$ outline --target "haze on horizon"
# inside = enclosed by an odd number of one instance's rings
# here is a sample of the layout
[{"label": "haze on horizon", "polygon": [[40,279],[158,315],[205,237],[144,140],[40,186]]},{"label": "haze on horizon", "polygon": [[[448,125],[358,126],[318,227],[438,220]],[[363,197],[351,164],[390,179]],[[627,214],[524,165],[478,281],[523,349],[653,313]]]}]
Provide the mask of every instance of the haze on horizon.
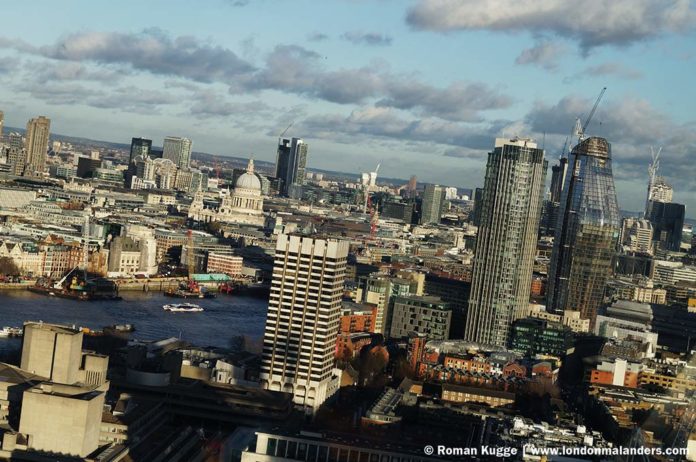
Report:
[{"label": "haze on horizon", "polygon": [[6,6],[0,41],[0,110],[5,111],[6,125],[23,127],[28,119],[40,114],[52,118],[52,132],[127,144],[132,136],[146,136],[159,145],[166,134],[193,138],[195,150],[221,155],[249,156],[273,162],[277,136],[291,122],[295,123],[287,135],[303,137],[310,145],[309,167],[358,173],[374,168],[378,161],[385,176],[407,178],[414,173],[422,181],[465,187],[481,186],[486,157],[496,137],[529,136],[544,144],[552,165],[578,117],[585,118],[602,86],[609,88],[587,132],[611,141],[620,208],[641,211],[645,198],[650,146],[663,146],[660,174],[675,186],[674,200],[686,204],[688,217],[696,211],[696,119],[693,115],[696,7],[691,0],[616,0],[610,3],[594,0],[574,4],[560,0],[539,3],[508,0],[412,0],[331,0],[327,2],[263,0],[220,0],[196,4],[160,0],[146,3],[36,2]]}]

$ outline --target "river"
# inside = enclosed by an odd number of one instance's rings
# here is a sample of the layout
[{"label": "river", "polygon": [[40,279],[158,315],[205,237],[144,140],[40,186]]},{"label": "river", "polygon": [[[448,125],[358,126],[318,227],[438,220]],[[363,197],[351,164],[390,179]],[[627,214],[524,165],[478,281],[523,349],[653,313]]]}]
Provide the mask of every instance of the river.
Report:
[{"label": "river", "polygon": [[[268,303],[266,299],[235,295],[221,294],[215,299],[188,300],[203,307],[206,311],[197,313],[173,313],[164,311],[161,306],[168,303],[180,303],[186,301],[165,296],[156,292],[122,292],[123,301],[99,301],[89,302],[55,298],[20,290],[10,291],[0,291],[0,329],[4,326],[20,327],[26,321],[40,321],[98,329],[109,325],[130,323],[137,328],[131,337],[144,340],[154,340],[177,336],[198,346],[209,346],[228,347],[233,337],[243,335],[253,342],[258,344],[263,334]],[[0,338],[0,350],[18,349],[22,340]]]}]

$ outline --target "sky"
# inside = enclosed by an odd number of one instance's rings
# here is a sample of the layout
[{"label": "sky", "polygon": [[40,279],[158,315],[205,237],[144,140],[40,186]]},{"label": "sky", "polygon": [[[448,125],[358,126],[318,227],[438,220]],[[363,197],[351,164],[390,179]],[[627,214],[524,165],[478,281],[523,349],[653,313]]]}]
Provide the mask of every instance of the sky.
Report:
[{"label": "sky", "polygon": [[191,137],[196,151],[274,161],[278,135],[293,123],[285,135],[304,138],[310,145],[308,167],[357,173],[374,169],[379,162],[382,175],[469,188],[482,186],[487,155],[497,137],[532,137],[544,148],[550,164],[555,163],[579,116],[584,121],[603,86],[608,88],[586,133],[607,138],[612,143],[613,169],[622,210],[643,209],[651,147],[662,147],[660,174],[675,186],[675,201],[686,203],[688,216],[696,217],[696,88],[696,0],[541,0],[210,0],[203,2],[166,0],[104,2],[69,1],[8,2],[3,8],[0,36],[0,105],[7,126],[23,127],[31,116],[50,116],[54,133],[125,143],[133,137],[144,136],[160,146],[165,135]]}]

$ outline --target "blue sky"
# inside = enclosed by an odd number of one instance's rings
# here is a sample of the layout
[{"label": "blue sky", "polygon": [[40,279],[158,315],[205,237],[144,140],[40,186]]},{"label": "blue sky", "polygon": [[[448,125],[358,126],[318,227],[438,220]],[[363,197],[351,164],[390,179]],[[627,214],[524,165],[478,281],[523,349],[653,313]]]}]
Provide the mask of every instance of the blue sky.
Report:
[{"label": "blue sky", "polygon": [[51,117],[53,132],[123,142],[134,136],[151,137],[158,145],[166,134],[192,137],[195,149],[221,155],[253,156],[265,160],[274,160],[276,136],[293,120],[289,135],[303,137],[310,143],[310,167],[358,172],[373,168],[380,161],[385,175],[467,187],[481,186],[486,154],[497,136],[531,136],[544,143],[552,163],[577,117],[586,115],[603,85],[609,87],[589,131],[612,141],[620,207],[637,211],[643,205],[650,145],[663,146],[662,174],[675,185],[675,199],[685,203],[690,217],[696,209],[696,124],[693,76],[696,70],[696,7],[690,0],[534,1],[504,0],[326,0],[213,0],[204,2],[164,1],[132,2],[15,2],[4,7],[0,44],[0,110],[4,110],[7,126],[23,126],[28,118],[41,114]]}]

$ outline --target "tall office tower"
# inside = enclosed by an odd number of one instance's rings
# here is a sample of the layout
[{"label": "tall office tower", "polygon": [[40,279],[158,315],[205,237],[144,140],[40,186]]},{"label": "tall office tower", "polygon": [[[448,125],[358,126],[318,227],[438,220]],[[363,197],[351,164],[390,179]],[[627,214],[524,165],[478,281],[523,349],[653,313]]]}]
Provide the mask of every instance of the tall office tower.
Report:
[{"label": "tall office tower", "polygon": [[436,224],[440,222],[440,218],[446,202],[446,188],[438,185],[427,184],[425,187],[422,202],[421,224]]},{"label": "tall office tower", "polygon": [[189,168],[190,164],[192,145],[192,141],[187,138],[173,137],[169,136],[164,138],[163,150],[163,154],[162,158],[170,160],[179,168]]},{"label": "tall office tower", "polygon": [[281,180],[280,191],[281,195],[288,196],[292,185],[303,185],[305,181],[306,169],[306,163],[308,152],[308,145],[302,139],[296,138],[290,139],[280,139],[277,154],[275,176]]},{"label": "tall office tower", "polygon": [[679,251],[681,245],[681,241],[685,216],[685,205],[676,203],[656,201],[650,200],[648,204],[646,217],[652,225],[653,229],[653,238],[655,245],[655,249],[666,251]]},{"label": "tall office tower", "polygon": [[582,319],[590,319],[590,325],[594,326],[597,310],[602,303],[606,282],[611,272],[611,265],[620,231],[620,217],[611,165],[611,146],[605,138],[591,137],[581,141],[571,152],[568,172],[562,194],[551,259],[547,295],[547,310],[558,313],[568,310],[580,311]]},{"label": "tall office tower", "polygon": [[26,129],[26,167],[25,172],[30,174],[41,173],[45,170],[49,139],[50,127],[50,119],[40,116],[28,121]]},{"label": "tall office tower", "polygon": [[2,111],[0,111],[0,139],[1,139],[3,135],[4,123],[4,112]]},{"label": "tall office tower", "polygon": [[341,311],[341,300],[344,288],[348,243],[344,241],[295,236],[279,235],[276,247],[273,277],[264,337],[261,373],[262,386],[267,389],[292,393],[296,403],[314,411],[339,388],[340,374],[336,375],[333,369],[335,344]]},{"label": "tall office tower", "polygon": [[624,249],[630,252],[653,255],[653,227],[649,220],[641,219],[625,218],[622,223],[621,239],[621,243]]},{"label": "tall office tower", "polygon": [[522,316],[528,306],[547,166],[543,152],[532,140],[516,138],[511,140],[499,138],[495,142],[495,149],[488,155],[482,201],[480,222],[474,259],[473,275],[464,338],[471,341],[503,347],[507,347],[510,328],[513,321]]},{"label": "tall office tower", "polygon": [[132,138],[129,160],[130,165],[137,156],[141,156],[144,158],[150,156],[150,152],[152,147],[152,140],[141,138]]}]

